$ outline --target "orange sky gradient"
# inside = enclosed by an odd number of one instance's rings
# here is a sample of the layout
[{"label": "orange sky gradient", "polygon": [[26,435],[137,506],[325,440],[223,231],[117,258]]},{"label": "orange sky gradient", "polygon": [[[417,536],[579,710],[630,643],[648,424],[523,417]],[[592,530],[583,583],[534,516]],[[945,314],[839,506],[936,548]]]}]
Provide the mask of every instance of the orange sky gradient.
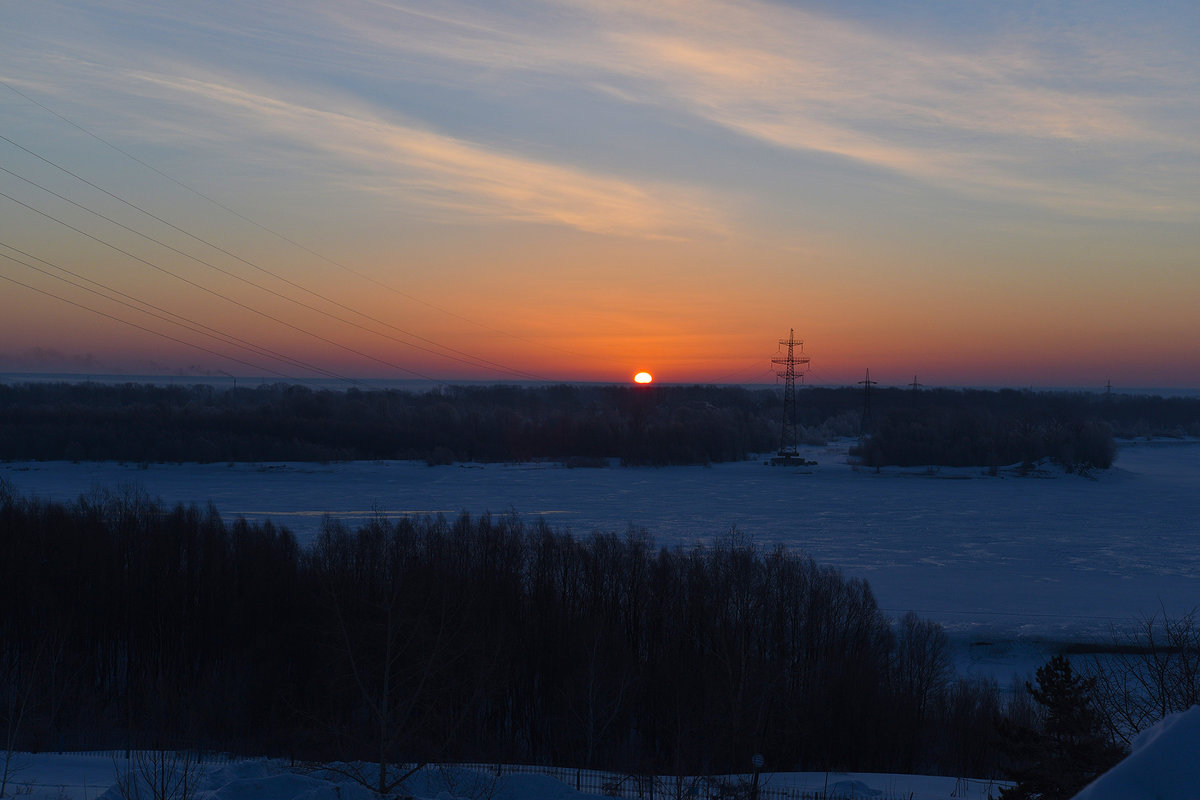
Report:
[{"label": "orange sky gradient", "polygon": [[629,381],[644,368],[660,383],[772,383],[777,341],[793,329],[812,359],[809,385],[848,385],[870,375],[889,385],[1053,387],[1200,388],[1200,147],[1193,136],[1200,109],[1195,29],[1152,7],[1133,20],[1120,4],[1090,4],[1086,15],[1018,3],[1002,8],[762,2],[637,5],[549,0],[511,8],[475,3],[298,3],[284,19],[264,0],[170,7],[48,0],[11,10],[0,46],[0,371],[249,376],[297,380]]}]

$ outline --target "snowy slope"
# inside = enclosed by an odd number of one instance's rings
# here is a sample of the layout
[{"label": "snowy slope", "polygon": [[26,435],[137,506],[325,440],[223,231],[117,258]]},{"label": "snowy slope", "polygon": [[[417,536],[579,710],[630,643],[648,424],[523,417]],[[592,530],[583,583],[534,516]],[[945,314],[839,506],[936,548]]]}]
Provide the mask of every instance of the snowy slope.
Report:
[{"label": "snowy slope", "polygon": [[1187,711],[1170,715],[1142,733],[1135,741],[1130,755],[1079,793],[1074,800],[1197,800],[1200,796],[1200,706],[1194,706]]}]

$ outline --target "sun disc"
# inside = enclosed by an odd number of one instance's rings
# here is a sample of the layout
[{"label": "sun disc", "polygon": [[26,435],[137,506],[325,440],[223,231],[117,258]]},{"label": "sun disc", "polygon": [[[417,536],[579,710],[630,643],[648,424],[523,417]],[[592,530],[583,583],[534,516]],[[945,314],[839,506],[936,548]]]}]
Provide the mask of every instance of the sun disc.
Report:
[{"label": "sun disc", "polygon": [[649,373],[644,371],[637,373],[634,377],[634,381],[639,384],[650,384],[653,380],[653,376]]}]

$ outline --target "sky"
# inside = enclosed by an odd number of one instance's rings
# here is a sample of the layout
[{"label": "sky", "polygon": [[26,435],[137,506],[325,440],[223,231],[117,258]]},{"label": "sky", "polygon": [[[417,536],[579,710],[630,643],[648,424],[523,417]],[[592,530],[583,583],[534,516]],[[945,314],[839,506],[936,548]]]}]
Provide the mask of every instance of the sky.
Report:
[{"label": "sky", "polygon": [[836,386],[870,378],[891,385],[1062,387],[1200,387],[1200,8],[1190,2],[848,2],[493,0],[482,2],[379,0],[141,2],[137,0],[0,1],[0,370],[245,375],[283,378],[629,382],[642,369],[669,383],[772,383],[772,359],[793,330],[811,360],[806,383]]}]

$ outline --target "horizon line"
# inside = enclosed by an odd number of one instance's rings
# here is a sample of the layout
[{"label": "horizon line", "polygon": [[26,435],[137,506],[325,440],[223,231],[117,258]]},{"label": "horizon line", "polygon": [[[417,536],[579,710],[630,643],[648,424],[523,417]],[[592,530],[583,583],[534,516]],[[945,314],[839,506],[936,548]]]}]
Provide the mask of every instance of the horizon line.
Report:
[{"label": "horizon line", "polygon": [[[352,388],[360,384],[368,384],[370,388],[409,388],[447,386],[516,386],[529,387],[571,385],[586,386],[627,386],[635,388],[712,386],[754,389],[783,388],[781,383],[768,382],[660,381],[642,385],[627,381],[587,380],[506,380],[463,378],[430,379],[353,376],[348,380],[328,377],[289,379],[257,375],[235,375],[228,373],[151,373],[28,371],[0,370],[0,384],[29,382],[173,384],[226,386],[233,389],[239,381],[256,387],[267,385],[315,385],[326,389],[341,386]],[[920,385],[916,391],[950,390],[1064,392],[1145,396],[1200,396],[1200,386],[1142,386],[1023,384],[946,384],[942,385]],[[854,383],[799,383],[796,389],[861,389]],[[875,391],[883,389],[915,391],[910,383],[874,384]]]}]

